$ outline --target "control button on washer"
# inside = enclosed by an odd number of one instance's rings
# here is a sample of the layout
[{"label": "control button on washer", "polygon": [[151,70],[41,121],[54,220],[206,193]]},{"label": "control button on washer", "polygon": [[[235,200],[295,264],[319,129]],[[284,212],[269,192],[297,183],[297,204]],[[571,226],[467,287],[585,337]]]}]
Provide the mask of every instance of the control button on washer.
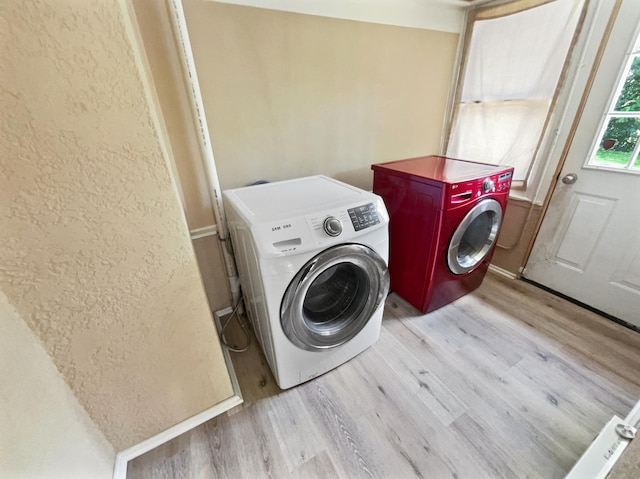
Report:
[{"label": "control button on washer", "polygon": [[326,234],[330,236],[335,237],[340,235],[343,229],[342,224],[340,220],[333,216],[330,216],[324,219],[323,228]]}]

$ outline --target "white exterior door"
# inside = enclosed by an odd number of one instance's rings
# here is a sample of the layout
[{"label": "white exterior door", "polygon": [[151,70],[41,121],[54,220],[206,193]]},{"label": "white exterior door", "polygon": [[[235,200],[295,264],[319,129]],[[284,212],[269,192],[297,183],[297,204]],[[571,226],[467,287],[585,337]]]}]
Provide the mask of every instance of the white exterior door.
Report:
[{"label": "white exterior door", "polygon": [[563,168],[523,276],[640,328],[640,160],[638,156],[640,127],[640,60],[637,38],[640,21],[640,0],[623,0],[587,99]]}]

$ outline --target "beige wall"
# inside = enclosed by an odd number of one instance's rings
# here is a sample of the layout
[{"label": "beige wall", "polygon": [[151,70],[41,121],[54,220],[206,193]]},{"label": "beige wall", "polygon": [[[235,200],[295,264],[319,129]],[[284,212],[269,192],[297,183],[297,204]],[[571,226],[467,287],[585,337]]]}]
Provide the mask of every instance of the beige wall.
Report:
[{"label": "beige wall", "polygon": [[[370,190],[369,164],[438,151],[446,98],[451,84],[457,34],[388,26],[220,4],[205,0],[184,0],[184,4],[206,106],[215,156],[223,187],[240,186],[262,178],[273,180],[318,173],[327,174]],[[215,223],[175,43],[165,3],[133,0],[184,193],[187,219],[192,230]],[[518,275],[540,211],[535,205],[530,215],[530,203],[511,199],[493,264]],[[224,272],[215,238],[202,238],[194,242],[209,299],[214,311],[229,302]]]},{"label": "beige wall", "polygon": [[0,88],[0,289],[41,342],[76,397],[117,451],[128,447],[210,407],[233,394],[198,271],[178,197],[154,122],[155,112],[147,97],[128,27],[125,1],[43,0],[27,2],[7,0],[0,4],[1,65]]},{"label": "beige wall", "polygon": [[[189,228],[192,231],[215,224],[211,198],[208,188],[197,135],[181,64],[167,6],[168,2],[162,1],[132,0],[138,26],[153,84],[153,91],[159,104],[183,194],[184,208]],[[194,240],[193,243],[211,309],[215,311],[229,306],[230,298],[226,276],[220,249],[223,245],[215,235]]]},{"label": "beige wall", "polygon": [[351,21],[224,4],[203,0],[185,0],[184,5],[220,179],[223,188],[241,186],[260,179],[277,180],[322,173],[366,189],[372,186],[371,163],[438,152],[458,40],[458,34]]},{"label": "beige wall", "polygon": [[217,236],[208,236],[193,240],[193,244],[196,255],[198,259],[200,270],[203,280],[207,296],[213,312],[227,307],[231,304],[228,284],[222,256],[221,248],[225,247],[225,243],[220,242]]},{"label": "beige wall", "polygon": [[195,229],[215,224],[211,200],[201,159],[200,148],[185,81],[168,10],[168,1],[132,0],[145,55],[150,71],[155,94],[161,108],[162,116],[179,176],[185,202],[184,206],[189,228]]},{"label": "beige wall", "polygon": [[[183,0],[222,188],[242,186],[259,179],[277,180],[313,174],[326,174],[366,189],[371,189],[370,164],[438,152],[454,64],[458,35],[439,31],[406,28],[222,4],[206,0]],[[517,275],[523,263],[541,209],[527,201],[510,199],[493,264]],[[195,185],[196,173],[189,175],[185,195],[194,212],[210,209]]]},{"label": "beige wall", "polygon": [[115,455],[114,450],[83,409],[35,336],[0,291],[0,397],[0,477],[19,479],[24,478],[77,479],[106,479],[112,477]]},{"label": "beige wall", "polygon": [[533,204],[530,201],[511,198],[508,202],[503,224],[498,240],[498,245],[494,253],[492,264],[507,271],[516,275],[520,275],[520,268],[523,267],[528,251],[529,244],[535,233],[535,228],[541,214],[541,206]]},{"label": "beige wall", "polygon": [[[350,21],[215,3],[197,0],[184,3],[218,170],[223,188],[242,185],[261,179],[275,180],[322,173],[370,190],[372,163],[438,151],[458,38],[457,34]],[[187,220],[191,231],[214,224],[212,208],[177,48],[166,3],[133,0],[138,24],[181,184]],[[217,237],[195,239],[194,244],[211,306],[215,310],[229,305],[229,296]]]}]

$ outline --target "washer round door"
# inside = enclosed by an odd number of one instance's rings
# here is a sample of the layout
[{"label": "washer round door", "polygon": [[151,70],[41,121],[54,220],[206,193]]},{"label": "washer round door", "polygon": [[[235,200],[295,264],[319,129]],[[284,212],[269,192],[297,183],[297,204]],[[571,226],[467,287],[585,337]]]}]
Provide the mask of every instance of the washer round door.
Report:
[{"label": "washer round door", "polygon": [[357,244],[343,244],[325,250],[310,260],[297,274],[287,288],[281,306],[281,323],[284,333],[292,343],[305,350],[323,350],[339,346],[356,336],[365,326],[373,314],[385,299],[389,289],[389,276],[387,266],[383,258],[370,248]]},{"label": "washer round door", "polygon": [[493,199],[484,199],[474,206],[465,216],[454,232],[449,243],[447,254],[447,263],[451,272],[458,275],[468,273],[481,263],[491,250],[496,240],[502,219],[502,209],[499,203]]}]

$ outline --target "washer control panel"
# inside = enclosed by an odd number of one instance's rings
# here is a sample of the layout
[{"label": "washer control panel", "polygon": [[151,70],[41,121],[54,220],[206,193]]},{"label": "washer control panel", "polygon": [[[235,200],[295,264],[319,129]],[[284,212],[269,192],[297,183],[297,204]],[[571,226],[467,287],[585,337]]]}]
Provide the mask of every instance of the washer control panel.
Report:
[{"label": "washer control panel", "polygon": [[376,227],[383,224],[388,220],[385,214],[384,205],[379,202],[372,201],[367,203],[360,203],[344,209],[336,209],[326,210],[316,215],[311,215],[306,217],[314,239],[317,245],[326,244],[336,240],[348,241],[356,235],[360,234],[367,233],[366,229]]},{"label": "washer control panel", "polygon": [[373,203],[368,203],[368,204],[348,209],[347,211],[355,231],[359,231],[369,227],[380,223],[380,219],[376,208]]},{"label": "washer control panel", "polygon": [[276,256],[293,255],[326,247],[335,244],[356,241],[361,237],[376,233],[379,228],[384,228],[389,221],[387,212],[381,199],[367,199],[362,202],[356,202],[340,207],[330,208],[307,215],[294,216],[281,219],[275,219],[257,223],[252,228],[252,233],[264,254]]}]

